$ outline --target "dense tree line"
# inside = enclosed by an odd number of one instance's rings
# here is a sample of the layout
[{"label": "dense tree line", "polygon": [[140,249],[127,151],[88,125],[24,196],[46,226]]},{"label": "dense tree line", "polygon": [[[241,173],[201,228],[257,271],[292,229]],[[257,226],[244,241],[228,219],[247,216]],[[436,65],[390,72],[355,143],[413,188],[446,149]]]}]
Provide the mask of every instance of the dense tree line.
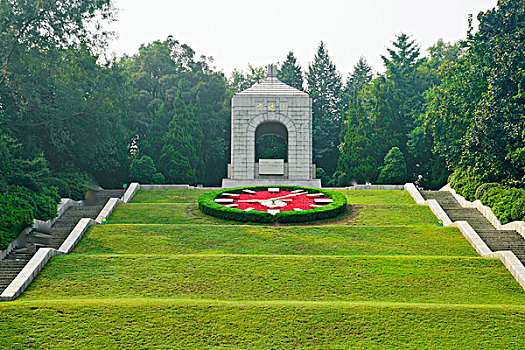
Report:
[{"label": "dense tree line", "polygon": [[[4,0],[0,8],[0,212],[6,213],[0,221],[3,243],[35,218],[46,219],[53,218],[59,197],[84,198],[86,182],[93,181],[105,187],[119,187],[131,181],[219,185],[229,161],[231,96],[266,78],[266,68],[249,66],[247,71],[234,70],[229,78],[212,67],[212,58],[196,57],[191,47],[172,38],[141,45],[137,53],[117,60],[105,57],[109,35],[102,24],[112,21],[115,13],[110,0],[73,0],[66,4],[57,0],[28,1]],[[279,66],[278,79],[309,94],[313,103],[314,162],[324,185],[342,186],[357,182],[403,183],[411,181],[427,188],[437,188],[445,184],[450,173],[454,172],[453,182],[459,188],[470,188],[458,179],[470,179],[477,184],[495,182],[519,188],[525,183],[524,64],[524,2],[501,0],[496,8],[479,15],[480,24],[478,32],[470,30],[465,40],[455,44],[439,41],[424,54],[415,40],[406,34],[397,35],[383,57],[384,73],[376,74],[363,57],[359,59],[345,81],[330,57],[326,45],[321,41],[311,63],[303,70],[291,50]],[[256,147],[261,157],[285,156],[285,145],[276,137],[261,139]]]}]

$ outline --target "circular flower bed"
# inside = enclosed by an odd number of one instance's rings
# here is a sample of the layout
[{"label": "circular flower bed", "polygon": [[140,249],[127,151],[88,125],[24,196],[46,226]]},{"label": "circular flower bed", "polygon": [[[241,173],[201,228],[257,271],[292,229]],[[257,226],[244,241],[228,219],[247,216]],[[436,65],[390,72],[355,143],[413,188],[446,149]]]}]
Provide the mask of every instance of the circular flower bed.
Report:
[{"label": "circular flower bed", "polygon": [[270,223],[274,222],[285,223],[299,223],[332,218],[342,214],[346,209],[346,197],[341,193],[329,190],[297,186],[280,186],[276,188],[265,186],[249,186],[236,188],[216,190],[199,196],[199,209],[204,213],[221,219],[246,222]]}]

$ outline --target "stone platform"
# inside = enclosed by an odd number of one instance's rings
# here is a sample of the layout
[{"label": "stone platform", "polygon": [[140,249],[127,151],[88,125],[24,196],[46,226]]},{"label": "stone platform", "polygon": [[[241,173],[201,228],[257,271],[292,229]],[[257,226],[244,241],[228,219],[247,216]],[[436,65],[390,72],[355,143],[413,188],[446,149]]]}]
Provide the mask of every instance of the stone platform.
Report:
[{"label": "stone platform", "polygon": [[321,188],[321,179],[301,180],[272,179],[261,179],[241,180],[227,179],[223,179],[222,184],[222,188],[229,188],[247,186],[267,186],[278,187],[284,185],[293,185],[300,186]]}]

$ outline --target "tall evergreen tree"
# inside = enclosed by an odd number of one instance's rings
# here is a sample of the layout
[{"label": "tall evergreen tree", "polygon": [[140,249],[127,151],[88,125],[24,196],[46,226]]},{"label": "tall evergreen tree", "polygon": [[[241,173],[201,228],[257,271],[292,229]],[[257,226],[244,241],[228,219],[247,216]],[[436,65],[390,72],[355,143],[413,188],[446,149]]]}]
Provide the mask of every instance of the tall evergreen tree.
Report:
[{"label": "tall evergreen tree", "polygon": [[161,168],[167,180],[173,183],[187,183],[195,185],[202,176],[200,172],[204,171],[203,162],[203,158],[201,155],[203,135],[199,122],[196,117],[196,106],[199,104],[191,105],[186,104],[182,95],[182,87],[179,85],[174,101],[174,115],[167,132],[163,138],[163,146],[161,152],[159,168]]},{"label": "tall evergreen tree", "polygon": [[330,176],[334,173],[337,167],[339,152],[337,148],[341,126],[342,92],[342,81],[341,76],[337,71],[335,66],[330,59],[326,47],[322,41],[319,46],[313,62],[309,66],[307,76],[308,92],[312,100],[313,124],[313,143],[314,163],[319,167],[324,169],[326,173]]},{"label": "tall evergreen tree", "polygon": [[367,109],[366,98],[359,98],[361,91],[369,85],[373,76],[371,68],[362,56],[354,67],[354,71],[349,76],[345,90],[344,97],[344,120],[341,133],[340,155],[338,163],[338,170],[344,173],[347,181],[346,185],[353,181],[359,183],[369,182],[374,180],[377,172],[378,164],[374,157],[372,142],[372,119],[367,113]]},{"label": "tall evergreen tree", "polygon": [[297,62],[297,60],[292,51],[290,51],[287,56],[280,69],[278,73],[278,78],[286,84],[302,91],[303,89],[303,76],[302,71],[300,66]]},{"label": "tall evergreen tree", "polygon": [[[355,101],[359,92],[363,89],[364,86],[368,84],[372,81],[373,75],[372,69],[364,57],[360,57],[354,68],[353,72],[348,77],[344,91],[344,96],[343,100],[344,108],[345,110],[348,106],[348,105]],[[352,102],[350,100],[351,98]]]}]

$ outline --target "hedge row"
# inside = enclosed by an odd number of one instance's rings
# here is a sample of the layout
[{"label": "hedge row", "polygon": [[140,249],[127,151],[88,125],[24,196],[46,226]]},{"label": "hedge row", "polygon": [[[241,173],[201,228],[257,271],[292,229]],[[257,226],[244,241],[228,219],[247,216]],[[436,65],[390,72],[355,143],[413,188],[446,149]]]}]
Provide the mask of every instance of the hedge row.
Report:
[{"label": "hedge row", "polygon": [[200,210],[204,213],[221,219],[235,221],[245,222],[268,223],[276,222],[283,223],[300,223],[333,218],[345,212],[347,201],[344,195],[335,191],[299,186],[280,186],[280,188],[289,191],[302,189],[309,193],[324,193],[327,198],[333,199],[333,202],[325,206],[309,210],[299,211],[287,211],[272,215],[266,212],[256,211],[245,211],[233,208],[228,208],[213,201],[224,192],[235,193],[242,193],[242,190],[249,189],[256,191],[261,190],[267,190],[268,186],[246,186],[229,189],[223,189],[214,191],[201,195],[198,200]]},{"label": "hedge row", "polygon": [[485,205],[491,208],[493,212],[498,218],[501,224],[505,224],[512,221],[525,221],[525,189],[496,183],[485,183],[478,178],[474,177],[462,172],[455,172],[450,176],[449,181],[450,185],[456,192],[470,201],[479,200]]}]

